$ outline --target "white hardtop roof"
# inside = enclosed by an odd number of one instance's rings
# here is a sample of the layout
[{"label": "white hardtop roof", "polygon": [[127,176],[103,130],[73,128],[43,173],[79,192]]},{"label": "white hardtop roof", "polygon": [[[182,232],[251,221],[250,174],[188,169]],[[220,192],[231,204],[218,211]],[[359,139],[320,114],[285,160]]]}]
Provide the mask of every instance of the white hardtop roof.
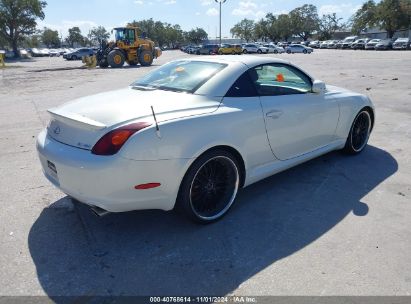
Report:
[{"label": "white hardtop roof", "polygon": [[229,64],[241,63],[246,65],[250,67],[256,66],[262,64],[273,63],[277,63],[290,64],[290,62],[282,59],[270,57],[265,57],[249,55],[226,55],[222,56],[213,55],[209,56],[204,56],[192,57],[176,60],[179,61],[187,61],[185,60],[194,61],[202,61],[222,63]]}]

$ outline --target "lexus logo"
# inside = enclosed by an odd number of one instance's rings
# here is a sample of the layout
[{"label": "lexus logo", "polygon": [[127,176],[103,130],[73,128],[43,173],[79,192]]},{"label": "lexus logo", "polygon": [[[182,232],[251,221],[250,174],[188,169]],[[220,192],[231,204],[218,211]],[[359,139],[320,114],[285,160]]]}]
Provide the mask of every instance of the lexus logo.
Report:
[{"label": "lexus logo", "polygon": [[57,135],[60,134],[61,130],[59,126],[55,127],[57,128],[54,128],[53,132],[55,132],[53,133]]}]

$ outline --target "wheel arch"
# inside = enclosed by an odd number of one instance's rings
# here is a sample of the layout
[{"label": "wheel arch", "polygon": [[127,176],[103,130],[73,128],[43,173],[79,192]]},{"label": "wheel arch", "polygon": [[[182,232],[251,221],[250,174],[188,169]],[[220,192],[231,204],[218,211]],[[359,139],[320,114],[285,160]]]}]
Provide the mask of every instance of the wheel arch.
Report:
[{"label": "wheel arch", "polygon": [[233,155],[237,161],[239,165],[240,183],[240,187],[241,189],[244,185],[246,176],[246,169],[244,160],[242,156],[238,150],[231,146],[225,145],[219,145],[209,148],[196,157],[193,162],[200,157],[206,153],[209,153],[210,151],[219,150],[223,150]]},{"label": "wheel arch", "polygon": [[367,110],[365,111],[369,112],[371,119],[371,131],[373,130],[375,122],[375,116],[374,109],[371,108],[373,107],[367,106],[363,107],[359,112],[364,111],[362,110]]}]

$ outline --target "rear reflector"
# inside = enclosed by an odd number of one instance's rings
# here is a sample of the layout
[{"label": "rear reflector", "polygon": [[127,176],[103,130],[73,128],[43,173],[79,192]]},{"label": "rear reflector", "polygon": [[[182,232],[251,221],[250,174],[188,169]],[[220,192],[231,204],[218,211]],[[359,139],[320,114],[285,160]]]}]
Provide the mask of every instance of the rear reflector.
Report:
[{"label": "rear reflector", "polygon": [[137,190],[145,190],[155,188],[161,186],[161,183],[146,183],[148,184],[144,184],[136,185],[134,188]]}]

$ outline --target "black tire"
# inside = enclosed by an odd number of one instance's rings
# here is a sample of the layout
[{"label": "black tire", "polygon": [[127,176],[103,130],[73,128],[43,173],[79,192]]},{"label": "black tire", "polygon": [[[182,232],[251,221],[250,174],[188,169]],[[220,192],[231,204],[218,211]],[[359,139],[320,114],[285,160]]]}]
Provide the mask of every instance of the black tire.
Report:
[{"label": "black tire", "polygon": [[196,54],[199,55],[200,55],[200,51],[197,51]]},{"label": "black tire", "polygon": [[71,56],[71,59],[69,60],[76,60],[79,58],[75,55]]},{"label": "black tire", "polygon": [[226,214],[233,204],[239,188],[240,182],[240,174],[238,162],[232,154],[224,150],[216,149],[202,154],[190,167],[184,177],[180,187],[177,202],[177,208],[192,220],[196,222],[206,224],[214,222],[220,219]]},{"label": "black tire", "polygon": [[144,50],[140,53],[139,57],[139,61],[142,67],[143,66],[151,66],[154,60],[152,52],[148,50]]},{"label": "black tire", "polygon": [[303,53],[306,54],[307,54],[307,50],[303,50]]},{"label": "black tire", "polygon": [[247,49],[244,49],[243,52],[245,54],[249,53],[248,52]]},{"label": "black tire", "polygon": [[223,52],[221,51],[218,52],[219,55],[223,55]]},{"label": "black tire", "polygon": [[102,60],[101,60],[99,64],[100,68],[108,68],[109,65],[106,59]]},{"label": "black tire", "polygon": [[107,59],[107,60],[109,64],[112,68],[120,68],[124,65],[125,59],[125,57],[123,53],[119,50],[113,50],[108,54]]},{"label": "black tire", "polygon": [[276,50],[274,50],[274,54],[278,54],[278,51]]},{"label": "black tire", "polygon": [[286,50],[287,54],[291,54],[291,50],[287,50],[287,52]]},{"label": "black tire", "polygon": [[258,54],[262,54],[262,50],[260,49],[258,49],[257,52]]},{"label": "black tire", "polygon": [[354,120],[352,125],[344,148],[344,152],[350,154],[358,154],[362,152],[366,146],[369,138],[372,127],[372,121],[370,112],[364,109],[357,114]]}]

